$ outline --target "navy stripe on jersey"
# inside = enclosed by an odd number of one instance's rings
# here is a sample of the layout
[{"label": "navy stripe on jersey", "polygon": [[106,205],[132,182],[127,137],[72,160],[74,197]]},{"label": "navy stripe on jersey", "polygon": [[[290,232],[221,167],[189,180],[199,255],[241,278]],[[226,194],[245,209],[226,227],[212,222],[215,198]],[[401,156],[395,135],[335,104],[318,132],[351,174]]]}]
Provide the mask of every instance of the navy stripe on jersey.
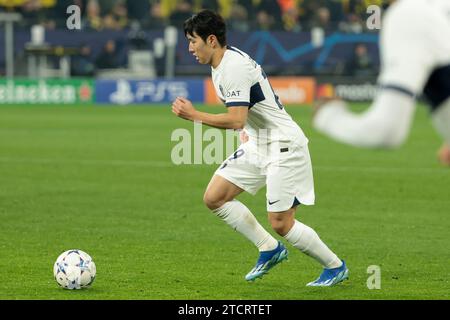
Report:
[{"label": "navy stripe on jersey", "polygon": [[255,104],[265,100],[265,97],[261,87],[259,83],[257,83],[251,87],[250,94],[250,108],[254,106]]},{"label": "navy stripe on jersey", "polygon": [[[274,97],[279,109],[283,109],[284,107],[280,101],[279,98],[278,94],[277,96],[276,94],[271,84],[270,86],[273,93]],[[267,75],[263,69],[261,68],[262,75],[264,79],[267,79]],[[269,83],[270,85],[270,82]]]},{"label": "navy stripe on jersey", "polygon": [[250,108],[254,106],[255,104],[265,100],[265,97],[261,87],[259,83],[257,83],[251,87],[250,92],[250,102],[246,101],[247,102],[233,102],[225,103],[226,107],[246,106]]},{"label": "navy stripe on jersey", "polygon": [[441,67],[434,70],[430,76],[425,86],[424,90],[424,94],[430,105],[431,111],[435,111],[440,105],[450,97],[450,64],[449,66]]},{"label": "navy stripe on jersey", "polygon": [[250,107],[250,103],[248,102],[230,102],[225,104],[227,108],[228,107]]},{"label": "navy stripe on jersey", "polygon": [[234,48],[230,46],[225,47],[229,50],[236,52],[242,56],[244,57],[244,55],[240,52]]},{"label": "navy stripe on jersey", "polygon": [[267,79],[267,75],[263,69],[261,67],[261,72],[264,79]]},{"label": "navy stripe on jersey", "polygon": [[415,94],[411,91],[400,86],[394,85],[381,85],[380,88],[384,90],[385,89],[390,90],[394,90],[398,92],[402,93],[410,97],[415,98]]}]

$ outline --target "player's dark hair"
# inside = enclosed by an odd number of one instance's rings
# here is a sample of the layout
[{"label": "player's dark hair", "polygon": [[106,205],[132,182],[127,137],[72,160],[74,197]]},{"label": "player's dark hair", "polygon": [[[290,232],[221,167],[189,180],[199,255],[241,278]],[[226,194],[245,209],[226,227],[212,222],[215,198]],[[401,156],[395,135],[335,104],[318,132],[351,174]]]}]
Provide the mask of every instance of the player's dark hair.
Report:
[{"label": "player's dark hair", "polygon": [[195,14],[184,22],[184,30],[185,36],[189,35],[194,36],[194,32],[199,36],[206,42],[207,38],[211,35],[215,35],[222,47],[227,46],[226,37],[226,25],[224,19],[218,14],[210,10],[203,10],[196,14]]}]

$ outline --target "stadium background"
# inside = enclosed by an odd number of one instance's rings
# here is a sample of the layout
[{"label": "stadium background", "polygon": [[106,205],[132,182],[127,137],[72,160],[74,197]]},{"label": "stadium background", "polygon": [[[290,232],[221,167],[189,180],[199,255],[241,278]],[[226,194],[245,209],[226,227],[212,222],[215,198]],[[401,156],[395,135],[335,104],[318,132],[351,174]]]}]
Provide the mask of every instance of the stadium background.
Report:
[{"label": "stadium background", "polygon": [[[296,103],[311,103],[316,95],[332,94],[338,85],[338,94],[351,100],[371,100],[375,91],[374,80],[379,68],[378,47],[378,30],[367,30],[366,21],[370,14],[366,12],[367,7],[374,4],[383,9],[389,5],[385,1],[320,1],[298,0],[277,1],[267,0],[223,1],[166,0],[160,1],[101,1],[97,0],[77,1],[34,0],[30,1],[0,1],[3,13],[13,12],[20,13],[23,18],[14,24],[14,61],[12,66],[15,77],[35,79],[57,78],[70,79],[88,79],[82,82],[69,80],[60,82],[63,90],[70,86],[77,93],[66,99],[46,100],[46,96],[35,96],[34,90],[23,90],[38,85],[35,81],[0,82],[0,100],[4,103],[136,103],[168,103],[178,94],[185,93],[195,102],[217,103],[208,80],[202,85],[198,80],[209,75],[208,67],[198,65],[188,51],[181,27],[185,19],[202,8],[212,8],[222,13],[226,19],[229,27],[229,43],[248,53],[263,66],[269,75],[288,78],[273,81],[285,104]],[[66,13],[68,6],[77,4],[81,10],[81,30],[68,30],[67,24],[70,14]],[[7,74],[6,50],[0,50],[0,73]],[[120,101],[112,101],[110,97],[116,90],[119,84],[121,89]],[[40,81],[40,85],[51,89],[57,82]],[[175,44],[171,38],[170,25],[176,27]],[[0,43],[8,43],[4,33],[0,34]],[[116,79],[129,80],[120,83]]]},{"label": "stadium background", "polygon": [[[353,102],[352,109],[365,110],[376,91],[376,77],[379,70],[378,31],[366,29],[367,7],[374,4],[386,9],[388,2],[352,0],[208,1],[110,1],[0,0],[0,20],[20,14],[12,32],[4,22],[0,23],[0,254],[0,299],[448,299],[448,243],[449,171],[439,167],[434,155],[441,142],[428,121],[426,108],[419,107],[410,138],[398,151],[362,150],[338,144],[318,134],[311,128],[312,103],[317,97],[335,94]],[[331,248],[346,259],[350,269],[350,280],[331,290],[310,289],[303,286],[319,274],[319,265],[291,248],[289,263],[283,264],[260,282],[249,284],[243,281],[257,254],[249,243],[208,212],[201,200],[206,185],[215,169],[215,165],[173,165],[170,156],[175,143],[170,138],[175,129],[183,128],[194,134],[192,124],[177,118],[170,113],[170,102],[178,95],[188,96],[202,111],[223,112],[212,93],[208,67],[199,65],[187,51],[187,43],[179,27],[186,18],[203,7],[220,10],[229,23],[229,44],[246,51],[261,63],[294,120],[299,123],[309,138],[317,193],[317,206],[299,209],[299,219],[314,228]],[[78,293],[59,290],[52,276],[52,266],[60,252],[76,247],[89,253],[97,264],[97,278],[92,288]],[[241,198],[267,229],[264,191],[254,197],[246,195]],[[81,30],[68,30],[66,9],[74,4],[81,8]],[[381,289],[370,290],[368,267],[375,265],[381,269]]]}]

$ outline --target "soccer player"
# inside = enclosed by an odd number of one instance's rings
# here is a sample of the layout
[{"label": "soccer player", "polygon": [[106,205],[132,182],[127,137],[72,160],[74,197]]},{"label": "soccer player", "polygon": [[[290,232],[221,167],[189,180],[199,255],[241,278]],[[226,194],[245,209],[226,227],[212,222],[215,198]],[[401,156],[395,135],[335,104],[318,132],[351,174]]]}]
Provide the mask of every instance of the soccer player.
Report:
[{"label": "soccer player", "polygon": [[234,154],[219,167],[212,178],[204,194],[204,203],[215,214],[253,243],[259,250],[259,257],[254,268],[244,277],[248,282],[263,276],[273,267],[288,257],[288,252],[284,245],[263,228],[246,206],[235,198],[244,191],[253,195],[266,184],[267,208],[269,222],[274,230],[296,248],[318,261],[325,268],[320,276],[308,286],[332,286],[348,278],[348,270],[345,263],[325,245],[314,230],[295,219],[295,213],[298,205],[313,205],[315,200],[311,163],[308,147],[308,140],[300,128],[288,114],[274,92],[262,68],[245,53],[236,48],[227,45],[226,36],[226,26],[221,16],[209,10],[204,10],[185,21],[184,31],[189,43],[189,52],[193,54],[199,63],[210,65],[215,89],[217,94],[227,107],[227,113],[211,114],[197,111],[190,101],[182,97],[177,98],[172,105],[172,112],[181,118],[202,123],[209,126],[225,129],[245,130],[245,140]]},{"label": "soccer player", "polygon": [[450,1],[446,0],[399,0],[388,9],[383,19],[380,40],[380,46],[382,66],[381,73],[378,80],[380,89],[378,95],[369,109],[361,114],[355,114],[348,110],[345,102],[333,99],[317,106],[313,120],[313,126],[319,131],[338,141],[359,147],[375,148],[380,147],[392,148],[400,146],[405,140],[409,132],[415,109],[416,96],[423,93],[430,105],[432,122],[445,142],[437,155],[443,164],[450,166],[450,9]]}]

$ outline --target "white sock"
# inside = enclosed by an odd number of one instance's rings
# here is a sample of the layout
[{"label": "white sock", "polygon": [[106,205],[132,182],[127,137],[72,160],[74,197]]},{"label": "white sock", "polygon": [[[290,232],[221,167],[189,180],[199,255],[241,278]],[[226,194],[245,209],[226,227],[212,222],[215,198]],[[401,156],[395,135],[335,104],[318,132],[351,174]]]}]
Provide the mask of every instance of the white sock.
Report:
[{"label": "white sock", "polygon": [[296,248],[300,250],[304,253],[310,256],[320,263],[323,266],[328,269],[340,267],[342,264],[341,260],[325,245],[319,237],[317,233],[311,228],[307,226],[296,220],[291,230],[283,237]]},{"label": "white sock", "polygon": [[448,100],[438,107],[432,114],[432,120],[435,127],[440,134],[441,136],[448,145],[450,145],[450,99],[448,99]]},{"label": "white sock", "polygon": [[242,234],[248,239],[261,251],[269,251],[275,249],[278,245],[278,241],[267,232],[259,223],[254,216],[246,206],[237,200],[233,200],[225,203],[221,208],[219,208],[212,211],[222,219],[235,230],[236,230]]}]

